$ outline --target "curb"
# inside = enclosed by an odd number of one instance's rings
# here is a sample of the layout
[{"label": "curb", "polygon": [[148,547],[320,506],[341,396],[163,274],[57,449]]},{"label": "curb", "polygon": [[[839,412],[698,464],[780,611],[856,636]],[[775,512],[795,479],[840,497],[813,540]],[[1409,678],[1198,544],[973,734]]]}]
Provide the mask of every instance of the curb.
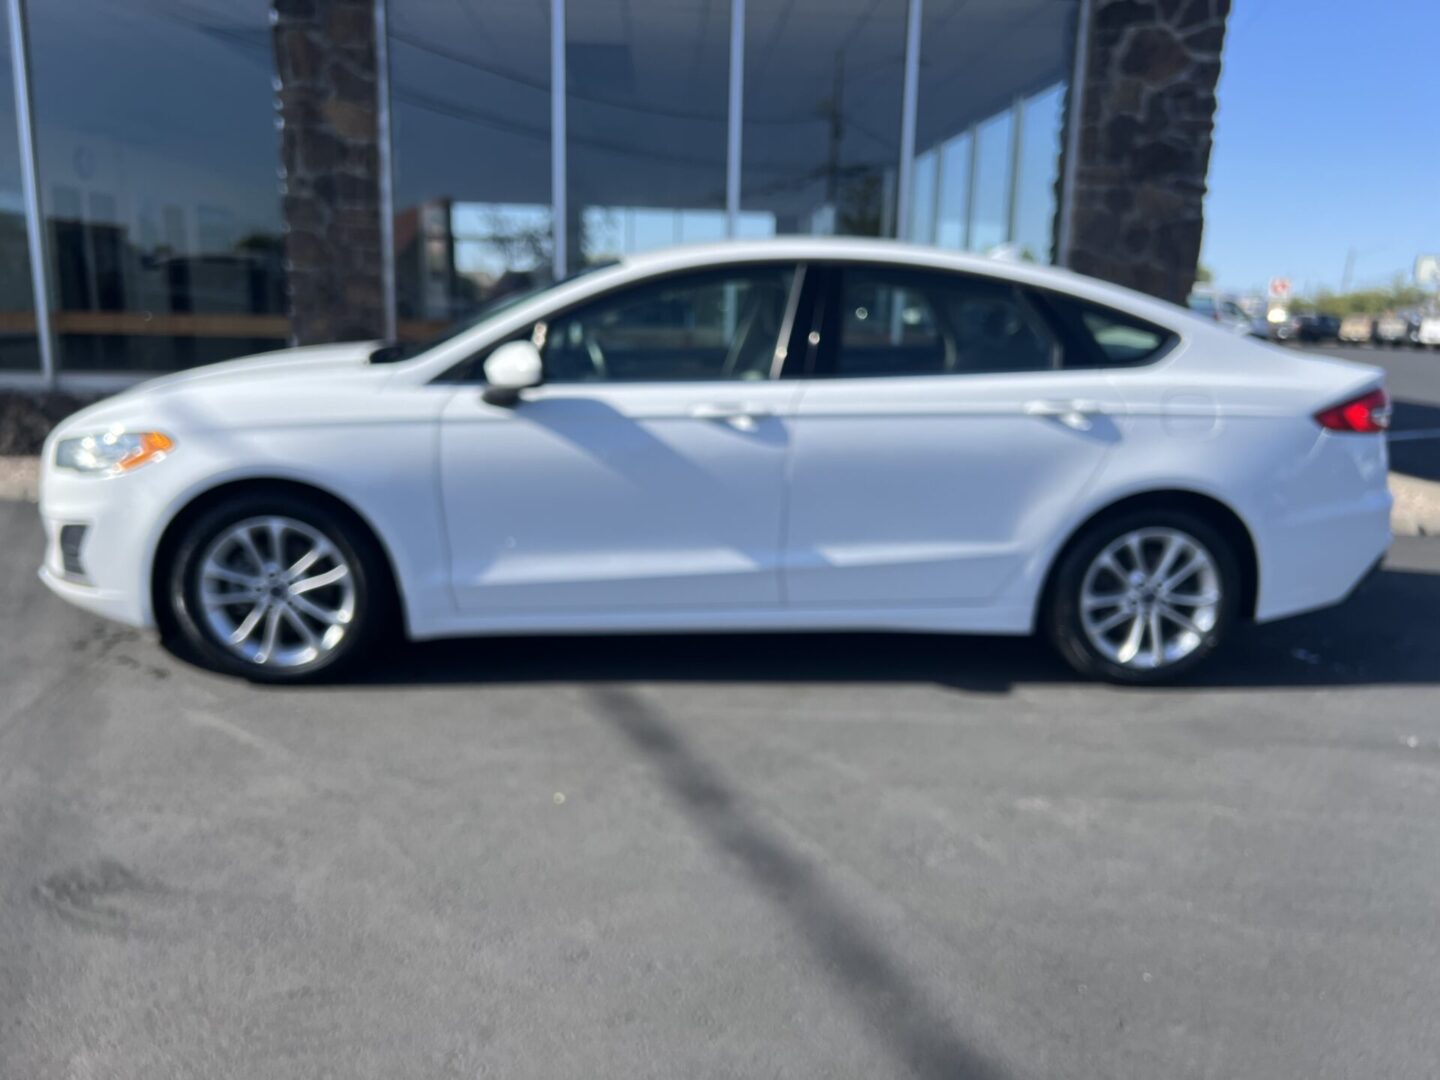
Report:
[{"label": "curb", "polygon": [[1392,472],[1389,477],[1389,487],[1395,500],[1392,512],[1392,531],[1398,536],[1440,536],[1440,483]]}]

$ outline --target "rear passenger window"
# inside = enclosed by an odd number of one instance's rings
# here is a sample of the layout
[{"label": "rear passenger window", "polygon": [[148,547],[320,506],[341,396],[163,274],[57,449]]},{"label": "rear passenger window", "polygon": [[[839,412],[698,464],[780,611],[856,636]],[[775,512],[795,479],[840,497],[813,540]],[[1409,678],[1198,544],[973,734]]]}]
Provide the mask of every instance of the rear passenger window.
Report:
[{"label": "rear passenger window", "polygon": [[1010,284],[959,275],[884,268],[845,268],[840,276],[838,332],[832,375],[848,377],[991,373],[1045,370],[1057,366],[1058,342],[1036,309]]}]

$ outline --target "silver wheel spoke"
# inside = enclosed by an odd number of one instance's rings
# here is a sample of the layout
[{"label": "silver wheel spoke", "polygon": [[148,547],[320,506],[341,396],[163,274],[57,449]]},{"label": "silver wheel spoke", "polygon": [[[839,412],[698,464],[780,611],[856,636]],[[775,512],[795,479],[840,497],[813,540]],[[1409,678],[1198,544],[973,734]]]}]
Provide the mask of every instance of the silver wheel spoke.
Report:
[{"label": "silver wheel spoke", "polygon": [[1150,640],[1150,666],[1157,668],[1164,664],[1164,641],[1159,612],[1157,608],[1151,608],[1148,616],[1147,624]]},{"label": "silver wheel spoke", "polygon": [[338,564],[331,569],[315,576],[301,579],[291,582],[290,588],[293,593],[299,594],[334,584],[347,577],[349,572],[348,567],[343,564]]},{"label": "silver wheel spoke", "polygon": [[1132,561],[1132,570],[1137,570],[1143,573],[1145,572],[1141,541],[1138,534],[1132,534],[1126,539],[1125,548],[1130,554]]},{"label": "silver wheel spoke", "polygon": [[264,633],[260,650],[256,653],[254,658],[256,663],[263,664],[267,663],[273,656],[278,639],[279,627],[281,616],[281,607],[277,605],[268,608]]},{"label": "silver wheel spoke", "polygon": [[279,566],[283,566],[285,561],[284,554],[284,534],[289,531],[283,519],[273,518],[266,523],[272,546],[272,561]]},{"label": "silver wheel spoke", "polygon": [[263,574],[265,566],[265,561],[247,527],[238,531],[233,538],[241,546],[252,561],[258,574]]},{"label": "silver wheel spoke", "polygon": [[1218,592],[1203,592],[1192,594],[1184,594],[1170,593],[1164,596],[1165,601],[1169,606],[1177,605],[1195,607],[1206,607],[1218,603],[1220,598]]},{"label": "silver wheel spoke", "polygon": [[1128,580],[1128,576],[1126,572],[1107,550],[1096,562],[1097,567],[1108,571],[1116,577],[1119,581],[1124,582]]},{"label": "silver wheel spoke", "polygon": [[1132,621],[1124,642],[1120,647],[1117,653],[1117,658],[1121,663],[1128,664],[1132,662],[1139,653],[1142,646],[1145,628],[1145,624],[1142,618],[1137,614],[1132,617]]},{"label": "silver wheel spoke", "polygon": [[1157,584],[1165,579],[1173,568],[1176,561],[1189,548],[1177,537],[1171,536],[1166,538],[1164,550],[1156,567],[1149,579],[1152,584]]},{"label": "silver wheel spoke", "polygon": [[242,573],[222,566],[212,564],[206,566],[202,571],[203,579],[219,581],[249,587],[257,587],[262,581],[261,576]]},{"label": "silver wheel spoke", "polygon": [[1202,560],[1196,552],[1182,567],[1160,583],[1162,591],[1170,591],[1186,581],[1198,570]]},{"label": "silver wheel spoke", "polygon": [[259,605],[261,601],[259,597],[249,592],[233,592],[229,593],[211,592],[201,592],[201,601],[207,608],[222,607],[231,607],[243,604]]},{"label": "silver wheel spoke", "polygon": [[1162,605],[1158,610],[1161,616],[1189,632],[1197,634],[1203,634],[1203,632],[1191,618],[1182,614],[1169,605]]},{"label": "silver wheel spoke", "polygon": [[1108,632],[1127,620],[1136,618],[1135,613],[1127,609],[1122,609],[1096,623],[1093,629],[1096,633],[1103,634]]},{"label": "silver wheel spoke", "polygon": [[308,550],[287,569],[287,577],[292,581],[302,575],[330,552],[328,545],[315,544]]},{"label": "silver wheel spoke", "polygon": [[293,607],[287,604],[281,606],[279,610],[288,624],[299,634],[309,647],[314,648],[318,646],[320,640],[316,634]]},{"label": "silver wheel spoke", "polygon": [[1126,601],[1127,594],[1122,592],[1118,593],[1110,593],[1085,595],[1082,599],[1082,607],[1088,611],[1120,606]]},{"label": "silver wheel spoke", "polygon": [[241,644],[250,638],[264,615],[269,604],[260,601],[251,610],[229,636],[229,640],[232,645],[237,645]]},{"label": "silver wheel spoke", "polygon": [[345,621],[342,617],[340,612],[322,608],[301,594],[293,594],[289,599],[289,605],[299,612],[303,613],[328,626],[336,625]]}]

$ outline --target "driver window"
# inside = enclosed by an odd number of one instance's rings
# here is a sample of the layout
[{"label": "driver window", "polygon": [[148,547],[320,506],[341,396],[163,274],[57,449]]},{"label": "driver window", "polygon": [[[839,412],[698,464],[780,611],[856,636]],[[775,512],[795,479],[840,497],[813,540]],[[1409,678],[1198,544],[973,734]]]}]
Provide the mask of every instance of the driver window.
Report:
[{"label": "driver window", "polygon": [[753,266],[719,270],[668,278],[621,290],[548,321],[542,352],[547,383],[742,380],[768,380],[794,275],[792,266]]}]

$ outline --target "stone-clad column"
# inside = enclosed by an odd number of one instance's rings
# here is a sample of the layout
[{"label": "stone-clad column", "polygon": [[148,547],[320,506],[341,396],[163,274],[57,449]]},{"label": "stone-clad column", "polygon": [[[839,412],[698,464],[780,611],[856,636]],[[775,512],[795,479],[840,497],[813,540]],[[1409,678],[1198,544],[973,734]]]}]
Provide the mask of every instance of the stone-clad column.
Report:
[{"label": "stone-clad column", "polygon": [[1092,0],[1070,233],[1069,265],[1075,270],[1182,303],[1193,285],[1203,233],[1203,202],[1212,141],[1215,95],[1230,0]]},{"label": "stone-clad column", "polygon": [[273,42],[278,83],[277,106],[281,123],[281,155],[288,286],[294,342],[304,344],[372,338],[381,335],[384,318],[381,270],[379,159],[377,139],[375,26],[372,0],[272,0]]}]

